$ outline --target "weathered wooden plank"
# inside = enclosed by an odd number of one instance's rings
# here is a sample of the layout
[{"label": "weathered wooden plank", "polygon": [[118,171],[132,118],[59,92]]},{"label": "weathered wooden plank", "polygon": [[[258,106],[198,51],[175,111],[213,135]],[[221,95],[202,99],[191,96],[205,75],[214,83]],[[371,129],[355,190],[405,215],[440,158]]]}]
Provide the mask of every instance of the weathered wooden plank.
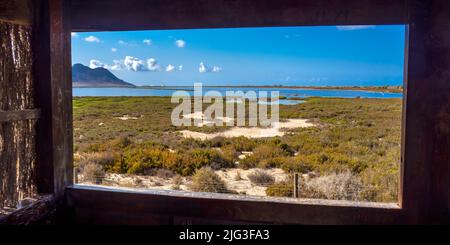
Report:
[{"label": "weathered wooden plank", "polygon": [[213,28],[238,27],[288,26],[305,25],[351,25],[400,24],[407,23],[407,17],[406,0],[299,0],[295,1],[289,0],[192,0],[174,0],[170,1],[160,0],[147,1],[143,0],[99,0],[95,1],[81,0],[72,0],[72,27],[74,31],[102,31],[121,30],[166,29]]},{"label": "weathered wooden plank", "polygon": [[430,16],[432,16],[430,26],[430,33],[426,36],[427,46],[429,47],[431,56],[429,59],[432,72],[427,80],[433,84],[430,96],[431,101],[429,111],[433,118],[433,125],[431,131],[433,145],[432,154],[430,157],[432,163],[429,165],[431,174],[430,199],[431,221],[434,223],[450,222],[450,137],[450,3],[445,0],[434,0],[432,3]]},{"label": "weathered wooden plank", "polygon": [[449,156],[450,148],[450,61],[450,27],[449,18],[450,8],[446,0],[434,0],[428,1],[410,0],[409,4],[410,14],[408,51],[406,80],[407,80],[406,88],[403,159],[401,204],[410,223],[425,223],[442,222],[449,217],[448,202],[450,166]]},{"label": "weathered wooden plank", "polygon": [[116,190],[109,188],[72,186],[66,189],[66,199],[69,207],[75,208],[76,223],[96,223],[97,216],[104,223],[120,223],[120,219],[129,220],[130,216],[138,214],[154,214],[166,216],[174,216],[200,218],[215,220],[241,221],[252,223],[304,224],[392,224],[401,223],[403,219],[401,209],[391,204],[353,205],[349,202],[329,201],[323,201],[293,202],[278,202],[266,200],[237,199],[220,197],[219,193],[211,199],[200,195],[164,195],[147,192]]},{"label": "weathered wooden plank", "polygon": [[53,215],[56,208],[56,204],[54,199],[52,195],[48,195],[40,198],[36,201],[30,205],[9,214],[3,217],[0,217],[0,225],[22,225],[39,224],[37,223],[45,224],[46,219],[50,220],[50,217]]},{"label": "weathered wooden plank", "polygon": [[41,108],[41,118],[37,122],[37,135],[36,139],[37,143],[36,147],[37,157],[37,188],[39,193],[53,193],[53,159],[52,111],[50,64],[50,33],[49,22],[48,5],[48,1],[39,1],[35,6],[35,21],[33,27],[33,38],[32,45],[34,52],[34,68],[33,72],[35,80],[36,100],[37,107]]},{"label": "weathered wooden plank", "polygon": [[38,109],[27,109],[29,110],[15,111],[0,111],[0,122],[6,122],[17,121],[34,119],[38,119],[40,116],[40,110]]},{"label": "weathered wooden plank", "polygon": [[33,15],[32,10],[32,4],[30,0],[2,0],[0,3],[0,21],[4,21],[24,25],[32,25],[32,19]]},{"label": "weathered wooden plank", "polygon": [[27,113],[16,113],[14,112],[35,108],[34,95],[33,60],[32,51],[30,43],[32,34],[31,27],[12,23],[0,21],[0,112],[0,155],[0,206],[15,207],[21,199],[32,196],[36,192],[35,185],[35,124],[36,120],[16,121],[11,121],[8,119],[18,119],[28,117]]},{"label": "weathered wooden plank", "polygon": [[43,193],[55,193],[58,198],[63,192],[65,186],[72,184],[73,179],[72,118],[72,93],[71,68],[70,24],[67,5],[68,1],[56,0],[45,0],[40,2],[37,11],[34,41],[35,59],[35,74],[37,81],[36,95],[38,104],[42,111],[42,117],[38,124],[38,149],[38,190]]}]

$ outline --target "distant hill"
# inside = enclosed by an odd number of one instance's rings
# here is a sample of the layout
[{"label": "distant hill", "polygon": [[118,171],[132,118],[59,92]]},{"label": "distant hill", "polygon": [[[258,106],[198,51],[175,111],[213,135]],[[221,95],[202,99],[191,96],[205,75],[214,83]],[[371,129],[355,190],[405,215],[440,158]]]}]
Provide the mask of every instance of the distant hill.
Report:
[{"label": "distant hill", "polygon": [[77,88],[84,87],[136,87],[135,85],[126,82],[118,78],[108,70],[104,68],[96,68],[92,69],[88,67],[81,64],[75,64],[72,68],[72,75],[73,87]]}]

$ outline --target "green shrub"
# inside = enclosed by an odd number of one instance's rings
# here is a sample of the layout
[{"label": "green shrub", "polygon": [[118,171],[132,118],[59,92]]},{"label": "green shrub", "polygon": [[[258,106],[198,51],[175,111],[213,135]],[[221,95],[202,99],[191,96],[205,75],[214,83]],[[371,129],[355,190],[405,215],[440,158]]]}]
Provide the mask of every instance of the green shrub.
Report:
[{"label": "green shrub", "polygon": [[270,144],[263,144],[258,146],[253,150],[253,154],[239,161],[239,166],[244,169],[248,169],[257,167],[262,168],[266,168],[275,167],[279,166],[282,161],[285,161],[281,157],[286,157],[291,155],[291,153],[283,149],[280,145]]},{"label": "green shrub", "polygon": [[129,137],[118,137],[109,143],[110,146],[114,149],[123,149],[131,145],[132,143],[132,142]]},{"label": "green shrub", "polygon": [[201,168],[196,171],[192,178],[192,182],[190,186],[190,190],[197,192],[210,192],[223,193],[227,193],[229,192],[224,181],[210,168]]},{"label": "green shrub", "polygon": [[313,170],[313,165],[312,160],[305,156],[297,156],[295,157],[289,158],[289,160],[282,163],[281,167],[285,172],[292,173],[307,173]]},{"label": "green shrub", "polygon": [[255,156],[259,158],[260,159],[265,159],[277,157],[288,156],[291,154],[289,152],[284,150],[282,147],[275,145],[268,145],[264,144],[262,145],[258,145],[253,151],[253,156]]},{"label": "green shrub", "polygon": [[207,143],[204,141],[196,139],[188,138],[184,139],[183,139],[179,142],[179,146],[181,146],[181,148],[185,150],[189,150],[197,148],[203,148],[207,146]]},{"label": "green shrub", "polygon": [[213,149],[195,149],[184,153],[181,158],[181,164],[177,166],[177,169],[171,169],[174,171],[184,176],[194,174],[195,170],[199,169],[203,167],[210,167],[214,169],[218,169],[230,167],[234,167],[234,162],[231,161],[225,158],[222,153],[217,150]]},{"label": "green shrub", "polygon": [[125,153],[124,158],[125,163],[128,168],[126,172],[129,174],[138,174],[151,175],[155,170],[163,167],[164,160],[167,156],[171,154],[170,152],[163,150],[159,148],[148,148],[144,146],[138,147],[129,148]]},{"label": "green shrub", "polygon": [[275,178],[266,172],[258,169],[249,174],[247,176],[252,183],[257,185],[260,186],[267,186],[274,183],[275,182]]},{"label": "green shrub", "polygon": [[282,182],[277,182],[279,183],[275,183],[268,186],[266,190],[266,194],[267,196],[278,197],[293,197],[293,185],[292,183]]},{"label": "green shrub", "polygon": [[276,158],[263,159],[258,163],[259,167],[264,168],[279,168],[293,161],[294,160],[290,157],[274,157]]},{"label": "green shrub", "polygon": [[255,156],[251,155],[250,155],[245,158],[240,160],[239,161],[239,167],[246,170],[251,168],[255,168],[259,163],[259,158]]},{"label": "green shrub", "polygon": [[255,140],[242,136],[238,137],[235,137],[230,140],[235,149],[240,152],[245,151],[251,151],[256,147],[256,143]]},{"label": "green shrub", "polygon": [[239,153],[235,148],[233,145],[226,145],[222,147],[221,146],[221,151],[224,159],[229,162],[232,163],[233,163],[238,160]]}]

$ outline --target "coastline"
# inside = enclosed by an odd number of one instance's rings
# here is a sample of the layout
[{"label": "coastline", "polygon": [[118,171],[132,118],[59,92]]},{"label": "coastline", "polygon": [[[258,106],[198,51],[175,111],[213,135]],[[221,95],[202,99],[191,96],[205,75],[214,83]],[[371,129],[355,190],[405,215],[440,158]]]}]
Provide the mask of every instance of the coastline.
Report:
[{"label": "coastline", "polygon": [[[355,91],[370,92],[393,93],[403,93],[403,86],[249,86],[240,85],[238,86],[203,86],[203,88],[244,88],[267,89],[276,89],[274,88],[283,89],[292,89],[315,90],[340,90]],[[73,86],[73,88],[125,88],[140,89],[163,90],[179,90],[180,88],[184,88],[183,90],[189,91],[193,91],[192,86],[137,86],[133,87],[119,86]]]}]

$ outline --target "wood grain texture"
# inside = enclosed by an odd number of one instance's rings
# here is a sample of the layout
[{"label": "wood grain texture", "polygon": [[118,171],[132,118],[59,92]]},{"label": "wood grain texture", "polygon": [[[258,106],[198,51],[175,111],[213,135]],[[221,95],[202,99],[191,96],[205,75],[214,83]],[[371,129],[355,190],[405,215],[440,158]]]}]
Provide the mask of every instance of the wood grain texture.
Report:
[{"label": "wood grain texture", "polygon": [[0,225],[20,225],[41,224],[45,224],[50,218],[54,213],[56,209],[56,204],[53,196],[49,195],[41,197],[36,201],[30,205],[16,211],[3,217],[0,217]]},{"label": "wood grain texture", "polygon": [[[117,224],[123,221],[129,224],[135,223],[146,224],[146,219],[132,219],[140,215],[159,215],[173,219],[177,217],[189,217],[195,219],[225,220],[231,222],[290,224],[394,224],[401,223],[404,219],[401,210],[390,204],[374,206],[360,206],[347,202],[314,201],[289,203],[266,200],[259,200],[232,198],[218,195],[212,198],[204,197],[200,195],[169,195],[153,194],[148,192],[116,190],[108,188],[76,186],[66,189],[66,197],[68,205],[75,210],[75,222],[92,224],[101,223],[110,223]],[[148,222],[155,222],[152,218]]]},{"label": "wood grain texture", "polygon": [[14,119],[20,119],[24,118],[33,119],[33,113],[29,113],[35,109],[34,93],[33,62],[32,56],[31,41],[32,31],[30,27],[7,22],[0,21],[0,208],[5,206],[15,208],[19,201],[24,198],[32,196],[36,192],[35,177],[35,160],[36,156],[35,151],[35,139],[36,135],[35,126],[36,120],[19,121]]},{"label": "wood grain texture", "polygon": [[71,64],[70,23],[67,5],[69,1],[57,0],[42,0],[37,8],[38,13],[36,17],[37,21],[35,26],[34,43],[34,50],[36,50],[35,63],[35,74],[37,81],[36,95],[38,104],[42,111],[42,118],[38,124],[38,190],[43,193],[54,193],[57,198],[62,196],[65,186],[72,184],[73,178],[72,99]]},{"label": "wood grain texture", "polygon": [[439,0],[422,1],[412,0],[409,3],[409,34],[406,81],[407,79],[406,90],[403,155],[402,186],[401,204],[405,211],[410,223],[440,223],[449,218],[448,201],[450,170],[450,108],[450,26],[449,19],[450,9],[447,1]]},{"label": "wood grain texture", "polygon": [[38,119],[40,115],[40,110],[36,109],[27,109],[29,110],[13,111],[0,111],[0,122],[6,122],[17,121],[33,119]]},{"label": "wood grain texture", "polygon": [[86,0],[72,0],[72,27],[74,31],[101,31],[124,30],[163,29],[218,28],[235,27],[293,26],[300,25],[351,25],[398,24],[407,23],[407,15],[406,0],[295,0],[189,0],[173,0],[169,2],[162,0],[117,0],[113,1],[105,0],[90,1]]}]

